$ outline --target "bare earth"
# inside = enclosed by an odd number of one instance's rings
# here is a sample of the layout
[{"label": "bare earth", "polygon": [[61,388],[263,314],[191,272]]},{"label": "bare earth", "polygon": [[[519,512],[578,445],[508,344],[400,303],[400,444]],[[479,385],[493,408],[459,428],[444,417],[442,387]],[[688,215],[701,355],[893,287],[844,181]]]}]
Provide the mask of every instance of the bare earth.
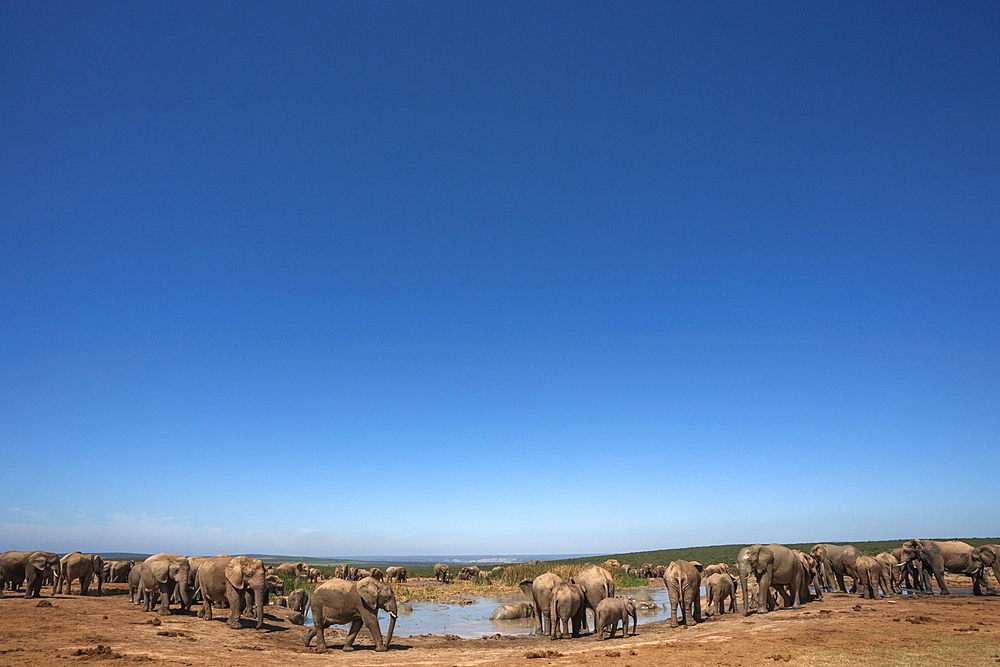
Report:
[{"label": "bare earth", "polygon": [[[328,630],[328,642],[334,647],[323,651],[301,646],[302,628],[281,620],[279,608],[269,607],[264,628],[232,630],[225,625],[227,610],[221,610],[210,623],[193,615],[160,617],[139,611],[121,593],[101,597],[43,596],[52,606],[39,606],[39,599],[25,600],[17,593],[0,601],[0,665],[66,665],[74,662],[124,664],[260,667],[283,665],[395,665],[527,667],[593,665],[612,667],[719,665],[734,667],[762,665],[1000,665],[1000,597],[942,596],[908,596],[872,601],[845,594],[827,594],[823,601],[807,604],[800,610],[778,610],[765,615],[724,615],[689,629],[671,629],[665,621],[640,626],[637,636],[600,641],[591,636],[553,641],[546,637],[492,637],[472,639],[438,636],[394,639],[389,653],[374,653],[368,634],[362,630],[353,653],[340,651],[343,632]],[[396,629],[404,630],[407,617],[401,616]]]}]

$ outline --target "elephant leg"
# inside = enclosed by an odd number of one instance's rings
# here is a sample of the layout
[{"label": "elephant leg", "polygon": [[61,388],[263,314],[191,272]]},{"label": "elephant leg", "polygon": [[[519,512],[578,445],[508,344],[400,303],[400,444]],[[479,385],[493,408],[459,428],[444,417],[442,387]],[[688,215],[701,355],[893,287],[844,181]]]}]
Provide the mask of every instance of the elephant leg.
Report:
[{"label": "elephant leg", "polygon": [[303,637],[304,646],[308,647],[313,637],[317,637],[317,648],[325,648],[325,644],[322,632],[323,632],[322,624],[308,629],[307,630]]},{"label": "elephant leg", "polygon": [[351,622],[351,625],[344,644],[343,651],[354,651],[353,643],[363,625],[363,621],[360,619],[356,619]]},{"label": "elephant leg", "polygon": [[170,584],[170,582],[159,583],[160,601],[159,615],[170,615],[170,611],[169,606],[171,597],[173,592],[173,588]]},{"label": "elephant leg", "polygon": [[940,591],[940,595],[950,595],[950,592],[945,582],[944,577],[943,569],[937,569],[937,567],[934,571],[934,576],[937,581]]},{"label": "elephant leg", "polygon": [[237,629],[241,628],[240,618],[242,609],[242,592],[237,590],[232,586],[227,583],[226,595],[230,608],[229,618],[227,623],[230,628]]},{"label": "elephant leg", "polygon": [[770,592],[772,577],[771,571],[765,571],[763,575],[758,578],[758,613],[768,613],[768,599],[770,596]]},{"label": "elephant leg", "polygon": [[366,614],[363,618],[364,624],[375,642],[375,650],[379,652],[386,651],[388,647],[384,643],[383,637],[378,622],[377,615],[373,613],[369,615]]}]

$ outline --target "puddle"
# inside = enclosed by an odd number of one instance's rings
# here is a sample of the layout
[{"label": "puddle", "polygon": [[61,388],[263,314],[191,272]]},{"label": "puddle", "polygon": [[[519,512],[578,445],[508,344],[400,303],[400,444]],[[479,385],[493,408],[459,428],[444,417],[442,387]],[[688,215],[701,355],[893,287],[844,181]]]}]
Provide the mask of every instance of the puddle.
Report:
[{"label": "puddle", "polygon": [[[503,621],[490,621],[489,617],[499,605],[526,601],[522,595],[502,597],[474,597],[471,604],[432,602],[411,602],[412,613],[399,615],[395,630],[395,637],[409,637],[428,634],[437,635],[454,635],[464,638],[477,638],[498,633],[505,635],[530,635],[534,628],[534,618]],[[618,595],[648,594],[659,607],[654,610],[639,610],[637,623],[642,624],[669,618],[667,589],[662,588],[623,589]],[[388,624],[388,615],[380,610],[379,619],[384,633]],[[589,628],[593,629],[593,615],[588,611]],[[312,626],[311,610],[307,617],[305,625]]]}]

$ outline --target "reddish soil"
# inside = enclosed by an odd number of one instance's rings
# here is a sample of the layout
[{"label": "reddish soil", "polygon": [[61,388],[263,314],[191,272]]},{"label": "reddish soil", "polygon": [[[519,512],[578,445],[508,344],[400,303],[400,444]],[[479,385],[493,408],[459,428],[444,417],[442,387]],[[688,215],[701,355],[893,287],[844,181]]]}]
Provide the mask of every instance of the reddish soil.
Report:
[{"label": "reddish soil", "polygon": [[[615,667],[716,665],[734,667],[765,665],[1000,665],[1000,597],[942,596],[898,597],[871,602],[846,594],[828,594],[823,601],[809,603],[800,610],[778,610],[765,615],[724,615],[688,629],[672,629],[664,622],[641,625],[636,636],[600,641],[591,636],[554,641],[546,637],[491,637],[475,639],[435,636],[394,639],[390,652],[375,653],[364,630],[353,653],[340,651],[342,633],[331,627],[327,637],[333,648],[322,651],[301,646],[302,628],[281,620],[280,609],[271,607],[263,630],[252,629],[247,619],[243,630],[232,630],[225,625],[226,610],[220,610],[212,622],[191,615],[159,617],[130,605],[120,589],[105,597],[43,596],[52,606],[39,606],[38,599],[24,600],[18,592],[0,601],[0,665],[63,665],[81,663],[263,667],[283,665],[394,665],[527,667],[593,665]],[[407,619],[401,616],[397,628],[403,630]]]}]

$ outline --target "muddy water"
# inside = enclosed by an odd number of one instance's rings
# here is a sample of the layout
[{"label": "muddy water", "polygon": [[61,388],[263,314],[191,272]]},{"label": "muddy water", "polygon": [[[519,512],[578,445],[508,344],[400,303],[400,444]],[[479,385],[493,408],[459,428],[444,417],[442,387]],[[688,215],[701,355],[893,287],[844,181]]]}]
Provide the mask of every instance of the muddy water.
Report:
[{"label": "muddy water", "polygon": [[[470,604],[431,602],[410,602],[413,609],[411,614],[400,614],[396,624],[395,635],[399,637],[409,637],[428,634],[437,635],[454,635],[464,638],[475,638],[493,634],[514,635],[532,634],[534,627],[534,619],[524,619],[505,621],[493,621],[488,618],[499,605],[526,601],[522,595],[503,597],[474,597]],[[634,595],[640,592],[647,593],[660,608],[654,610],[640,610],[638,614],[639,625],[669,617],[667,591],[663,587],[621,590],[620,595]],[[388,622],[386,612],[380,612],[380,622],[384,632]],[[593,616],[588,612],[589,627],[593,629]],[[312,625],[312,618],[309,614],[305,625]]]}]

